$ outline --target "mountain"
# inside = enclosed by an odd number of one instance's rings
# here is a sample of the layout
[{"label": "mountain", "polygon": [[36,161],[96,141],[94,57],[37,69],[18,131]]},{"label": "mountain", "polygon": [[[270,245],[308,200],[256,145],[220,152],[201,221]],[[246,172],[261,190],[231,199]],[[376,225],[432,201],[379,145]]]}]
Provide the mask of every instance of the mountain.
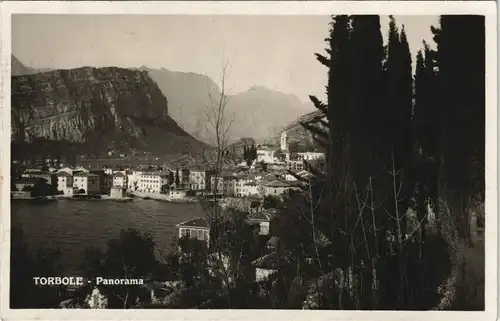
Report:
[{"label": "mountain", "polygon": [[253,86],[248,91],[240,93],[230,97],[227,116],[233,120],[231,131],[231,135],[237,138],[246,137],[252,137],[256,139],[265,139],[270,137],[278,130],[284,126],[296,120],[305,113],[314,110],[312,105],[302,103],[296,96],[286,94],[260,86]]},{"label": "mountain", "polygon": [[282,128],[276,132],[268,142],[272,144],[279,145],[282,133],[286,131],[288,143],[291,144],[297,144],[301,146],[308,146],[313,142],[313,138],[311,132],[306,130],[301,124],[302,123],[310,121],[317,117],[321,115],[320,111],[316,110],[303,115],[296,120],[290,123]]},{"label": "mountain", "polygon": [[146,67],[142,67],[138,70],[147,71],[149,75],[158,85],[160,89],[169,101],[169,115],[185,130],[198,139],[211,144],[206,128],[205,108],[210,102],[209,93],[214,93],[214,99],[220,98],[220,94],[218,86],[207,76],[194,73],[175,72],[164,68],[160,69],[151,69]]},{"label": "mountain", "polygon": [[[248,91],[229,96],[226,112],[227,118],[233,122],[229,133],[230,138],[235,141],[241,138],[252,137],[256,139],[267,138],[284,126],[293,121],[305,113],[313,110],[312,105],[303,103],[294,95],[289,95],[260,86],[253,86]],[[206,129],[207,125],[206,106],[209,106],[211,101],[209,96],[211,92],[213,102],[220,98],[220,89],[214,81],[206,76],[194,73],[177,72],[164,69],[153,69],[142,67],[140,69],[148,72],[150,76],[169,99],[169,115],[178,122],[180,126],[195,137],[207,143],[212,143],[210,134]]]},{"label": "mountain", "polygon": [[144,151],[157,155],[195,152],[207,146],[188,134],[169,116],[167,100],[155,82],[145,72],[114,67],[98,68],[84,67],[70,70],[58,70],[30,75],[12,76],[11,110],[12,142],[33,142],[42,137],[51,142],[67,142],[78,146],[78,152],[101,153],[111,150],[117,150],[125,152]]},{"label": "mountain", "polygon": [[33,74],[34,74],[42,72],[50,71],[50,69],[37,69],[30,67],[25,66],[22,62],[13,55],[11,55],[11,75],[14,76]]}]

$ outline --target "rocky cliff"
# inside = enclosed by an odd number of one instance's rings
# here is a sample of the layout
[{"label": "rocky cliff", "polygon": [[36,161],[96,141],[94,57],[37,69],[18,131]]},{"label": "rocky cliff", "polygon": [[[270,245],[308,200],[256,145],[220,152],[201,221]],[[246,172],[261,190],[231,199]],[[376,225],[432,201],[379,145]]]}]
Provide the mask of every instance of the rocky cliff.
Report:
[{"label": "rocky cliff", "polygon": [[317,111],[314,111],[303,115],[296,120],[290,123],[275,133],[269,143],[273,144],[278,145],[280,144],[281,134],[286,130],[287,137],[289,144],[297,144],[300,146],[310,146],[312,143],[314,146],[314,141],[311,132],[307,131],[301,124],[302,123],[310,121],[315,118],[321,115],[321,112]]},{"label": "rocky cliff", "polygon": [[135,150],[152,152],[158,154],[189,152],[195,151],[204,146],[179,127],[168,115],[167,100],[154,81],[144,72],[113,67],[101,68],[84,67],[70,70],[58,70],[30,75],[12,76],[11,116],[12,130],[12,141],[32,141],[37,138],[44,138],[53,141],[67,141],[85,146],[95,152],[102,152],[111,149],[125,151]]},{"label": "rocky cliff", "polygon": [[11,55],[11,75],[16,76],[22,75],[33,74],[43,72],[50,71],[50,69],[37,69],[30,67],[26,66],[13,55]]}]

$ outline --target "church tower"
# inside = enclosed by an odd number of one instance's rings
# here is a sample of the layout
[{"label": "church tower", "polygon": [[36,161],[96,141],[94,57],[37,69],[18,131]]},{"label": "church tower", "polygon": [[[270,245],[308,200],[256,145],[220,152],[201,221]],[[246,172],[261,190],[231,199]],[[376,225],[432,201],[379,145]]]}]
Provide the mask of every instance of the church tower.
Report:
[{"label": "church tower", "polygon": [[286,131],[283,131],[281,135],[281,144],[280,149],[283,151],[288,151],[288,147],[287,136]]}]

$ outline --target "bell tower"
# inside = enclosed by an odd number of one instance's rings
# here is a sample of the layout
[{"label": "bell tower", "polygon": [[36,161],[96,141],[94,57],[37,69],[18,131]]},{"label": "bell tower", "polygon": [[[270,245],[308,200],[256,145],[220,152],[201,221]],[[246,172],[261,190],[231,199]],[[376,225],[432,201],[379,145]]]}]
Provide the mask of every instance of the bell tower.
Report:
[{"label": "bell tower", "polygon": [[286,131],[283,131],[281,135],[281,144],[280,149],[283,151],[288,151],[288,147],[287,136]]}]

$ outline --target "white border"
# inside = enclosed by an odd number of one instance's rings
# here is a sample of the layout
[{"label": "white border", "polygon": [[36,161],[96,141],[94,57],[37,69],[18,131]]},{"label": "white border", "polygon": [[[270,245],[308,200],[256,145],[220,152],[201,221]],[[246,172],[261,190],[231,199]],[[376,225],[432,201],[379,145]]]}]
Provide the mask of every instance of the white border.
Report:
[{"label": "white border", "polygon": [[[265,319],[289,319],[312,320],[324,319],[397,320],[440,320],[451,317],[454,321],[463,320],[491,320],[497,318],[497,184],[497,40],[496,2],[491,1],[438,1],[332,1],[303,2],[293,1],[263,1],[241,2],[234,1],[212,2],[177,1],[159,2],[37,2],[25,1],[21,2],[0,2],[1,20],[1,78],[2,90],[0,96],[2,102],[0,134],[0,160],[2,165],[0,169],[1,241],[1,276],[0,280],[1,300],[0,318],[5,319],[104,319],[196,319],[200,320],[213,319],[242,320]],[[486,213],[488,213],[486,229],[486,289],[485,312],[411,312],[313,311],[297,310],[289,311],[267,310],[12,310],[8,308],[9,293],[10,209],[9,197],[10,153],[10,55],[11,49],[10,34],[12,13],[65,14],[191,14],[246,15],[250,14],[271,15],[329,15],[335,13],[353,14],[410,15],[477,14],[486,16],[486,159]]]}]

